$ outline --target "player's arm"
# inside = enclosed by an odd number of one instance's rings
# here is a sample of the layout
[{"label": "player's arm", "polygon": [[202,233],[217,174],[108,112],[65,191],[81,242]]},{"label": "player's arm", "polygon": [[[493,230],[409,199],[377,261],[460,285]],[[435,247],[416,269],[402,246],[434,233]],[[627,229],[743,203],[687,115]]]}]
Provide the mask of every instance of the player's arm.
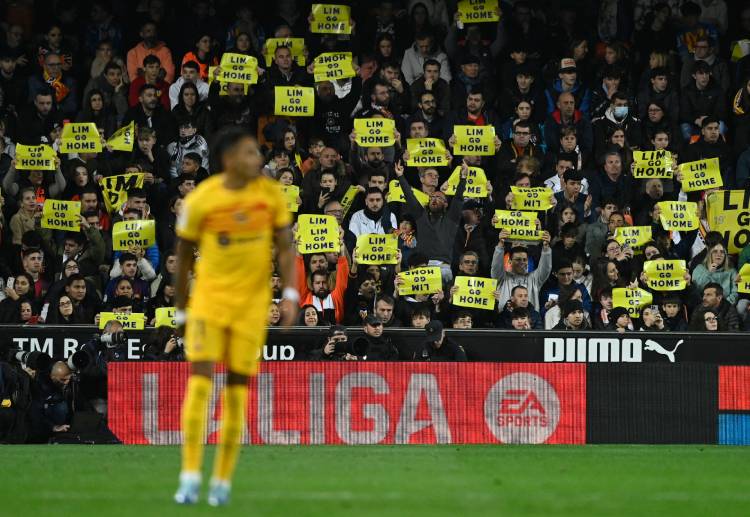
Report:
[{"label": "player's arm", "polygon": [[175,322],[178,329],[184,328],[186,317],[185,310],[189,292],[190,273],[193,267],[195,261],[194,250],[196,246],[195,242],[180,238],[178,240],[176,252],[177,258],[175,277],[175,309],[176,307]]},{"label": "player's arm", "polygon": [[291,326],[296,320],[300,296],[295,284],[295,254],[292,242],[292,236],[291,227],[287,225],[276,230],[274,236],[274,240],[277,251],[279,270],[282,286],[282,299],[280,303],[281,319],[282,326]]}]

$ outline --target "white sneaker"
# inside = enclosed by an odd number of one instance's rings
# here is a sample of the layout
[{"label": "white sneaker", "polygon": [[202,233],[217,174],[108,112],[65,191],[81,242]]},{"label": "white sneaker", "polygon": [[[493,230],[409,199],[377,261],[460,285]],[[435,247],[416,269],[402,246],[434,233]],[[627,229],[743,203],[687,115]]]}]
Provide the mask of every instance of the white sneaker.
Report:
[{"label": "white sneaker", "polygon": [[231,489],[231,485],[229,482],[212,480],[210,484],[210,489],[208,497],[208,504],[215,507],[225,505],[229,503]]},{"label": "white sneaker", "polygon": [[179,487],[174,496],[174,500],[177,504],[188,505],[197,503],[199,499],[200,488],[201,484],[201,476],[197,473],[181,473]]}]

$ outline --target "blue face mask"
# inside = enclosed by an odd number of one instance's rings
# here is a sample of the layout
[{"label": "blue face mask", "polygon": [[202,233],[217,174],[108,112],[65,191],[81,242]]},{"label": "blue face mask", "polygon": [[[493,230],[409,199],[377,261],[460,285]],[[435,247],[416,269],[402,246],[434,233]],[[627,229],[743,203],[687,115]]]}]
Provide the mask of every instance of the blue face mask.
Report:
[{"label": "blue face mask", "polygon": [[615,118],[621,119],[625,118],[628,114],[629,108],[628,110],[628,106],[616,106],[618,107],[614,107],[613,113],[614,113]]}]

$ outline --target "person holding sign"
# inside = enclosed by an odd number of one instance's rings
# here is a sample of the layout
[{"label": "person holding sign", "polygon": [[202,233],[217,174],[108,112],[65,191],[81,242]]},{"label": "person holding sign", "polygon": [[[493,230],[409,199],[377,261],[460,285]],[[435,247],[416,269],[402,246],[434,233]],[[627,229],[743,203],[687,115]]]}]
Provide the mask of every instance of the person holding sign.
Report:
[{"label": "person holding sign", "polygon": [[22,176],[15,166],[16,161],[11,159],[10,168],[3,178],[2,183],[2,194],[5,196],[18,196],[22,185],[26,188],[32,188],[34,200],[43,200],[49,198],[53,199],[61,197],[67,185],[67,181],[60,168],[61,162],[59,158],[55,154],[54,161],[54,175],[51,179],[50,176],[46,175],[44,170],[34,169],[24,172]]},{"label": "person holding sign", "polygon": [[[294,256],[290,228],[291,218],[280,190],[275,181],[261,175],[262,156],[255,138],[243,127],[231,126],[222,129],[215,137],[216,156],[223,171],[206,180],[188,196],[177,226],[178,237],[175,306],[175,319],[179,333],[186,326],[185,350],[191,367],[182,414],[183,445],[180,484],[174,498],[178,504],[197,503],[201,482],[203,440],[206,422],[205,408],[211,395],[215,362],[226,361],[227,376],[221,432],[208,500],[214,506],[228,503],[231,480],[237,460],[247,404],[248,375],[256,374],[265,339],[268,309],[271,299],[271,263],[272,247],[277,250],[282,282],[282,325],[287,326],[295,321],[301,295],[294,287]],[[189,297],[190,272],[195,264],[196,270]],[[196,262],[196,247],[200,254],[200,261]]]},{"label": "person holding sign", "polygon": [[527,286],[529,302],[535,307],[539,307],[539,294],[543,285],[547,281],[552,269],[552,253],[550,245],[551,236],[546,230],[542,234],[542,250],[539,264],[533,272],[528,272],[528,251],[525,247],[517,246],[510,249],[511,270],[506,272],[504,267],[505,247],[505,241],[509,238],[510,232],[504,228],[500,230],[498,244],[494,250],[491,267],[491,277],[498,281],[499,289],[498,300],[499,306],[503,307],[511,296],[512,289],[517,285]]},{"label": "person holding sign", "polygon": [[416,214],[417,233],[419,237],[416,250],[431,258],[429,265],[441,267],[444,280],[449,281],[452,277],[451,265],[453,260],[453,252],[454,240],[457,232],[463,205],[463,195],[469,170],[466,163],[462,164],[459,182],[454,196],[449,206],[446,196],[442,192],[437,191],[431,194],[427,206],[423,207],[415,196],[414,191],[404,176],[404,168],[400,161],[394,165],[394,170],[404,194],[408,209],[412,214]]},{"label": "person holding sign", "polygon": [[385,200],[382,190],[376,187],[370,187],[366,190],[364,200],[365,204],[364,208],[354,213],[351,218],[349,224],[349,230],[356,237],[366,234],[383,234],[390,233],[398,227],[397,221],[395,216],[385,204]]}]

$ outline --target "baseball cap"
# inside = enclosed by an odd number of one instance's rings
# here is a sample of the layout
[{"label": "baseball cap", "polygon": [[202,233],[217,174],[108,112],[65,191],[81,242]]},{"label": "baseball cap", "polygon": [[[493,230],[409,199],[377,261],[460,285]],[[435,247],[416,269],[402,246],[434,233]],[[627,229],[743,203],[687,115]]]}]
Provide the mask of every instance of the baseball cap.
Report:
[{"label": "baseball cap", "polygon": [[560,62],[560,66],[559,71],[561,72],[572,71],[576,71],[577,66],[575,60],[571,58],[563,58]]},{"label": "baseball cap", "polygon": [[441,322],[437,320],[432,320],[425,326],[426,340],[430,342],[434,342],[440,340],[442,336],[443,332],[443,326]]},{"label": "baseball cap", "polygon": [[382,325],[382,321],[376,316],[372,315],[368,315],[365,320],[365,324],[367,325],[374,326],[378,326]]}]

